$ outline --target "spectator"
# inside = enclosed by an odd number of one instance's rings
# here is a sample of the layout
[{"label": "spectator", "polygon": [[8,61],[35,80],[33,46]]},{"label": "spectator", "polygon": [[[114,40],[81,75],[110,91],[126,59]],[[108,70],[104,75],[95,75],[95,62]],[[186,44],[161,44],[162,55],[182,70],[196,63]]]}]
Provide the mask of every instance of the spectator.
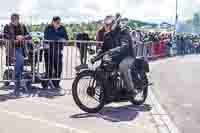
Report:
[{"label": "spectator", "polygon": [[[10,24],[7,24],[4,29],[4,36],[6,39],[15,41],[14,46],[13,45],[13,44],[9,45],[8,47],[10,52],[7,54],[9,54],[7,60],[8,61],[12,61],[10,60],[9,60],[11,52],[12,51],[13,51],[12,54],[16,53],[14,54],[16,55],[12,55],[16,58],[15,70],[16,88],[14,91],[14,94],[19,95],[20,95],[20,89],[21,87],[20,82],[22,75],[24,63],[25,51],[23,45],[23,41],[25,40],[25,36],[28,35],[27,29],[26,29],[25,25],[21,24],[20,21],[20,15],[15,13],[11,15],[11,20]],[[10,64],[10,62],[7,63]],[[10,46],[12,45],[12,47]]]},{"label": "spectator", "polygon": [[160,39],[158,35],[156,35],[154,39],[155,39],[153,45],[154,51],[154,55],[157,57],[159,57],[160,51],[159,53],[160,48],[159,50],[160,45],[159,42]]},{"label": "spectator", "polygon": [[199,38],[196,34],[196,36],[192,36],[193,46],[194,44],[195,49],[195,53],[198,54],[200,53],[199,44]]},{"label": "spectator", "polygon": [[183,36],[181,36],[180,41],[180,53],[181,55],[185,55],[186,53],[186,48],[185,37]]},{"label": "spectator", "polygon": [[185,47],[186,45],[185,49],[187,50],[185,50],[187,54],[191,54],[194,53],[194,50],[191,38],[189,35],[185,37]]},{"label": "spectator", "polygon": [[[62,61],[63,56],[62,53],[64,42],[62,42],[68,40],[68,36],[65,27],[61,25],[61,18],[59,17],[53,17],[52,24],[48,25],[45,29],[44,35],[44,39],[47,40],[50,47],[45,52],[45,61],[46,75],[49,79],[50,78],[56,79],[54,78],[60,79],[62,71],[63,62]],[[55,88],[53,89],[60,95],[64,95],[64,91],[63,90],[60,86],[60,80],[52,80],[52,82]],[[45,45],[47,45],[46,43]]]},{"label": "spectator", "polygon": [[[81,64],[86,64],[87,58],[87,52],[88,44],[86,43],[77,43],[77,46],[80,52],[80,58]],[[88,34],[84,32],[84,30],[85,29],[81,28],[81,32],[77,34],[76,39],[76,40],[83,41],[89,41],[90,39]]]},{"label": "spectator", "polygon": [[173,40],[171,39],[173,39],[170,33],[167,38],[165,39],[167,39],[166,42],[166,48],[167,56],[173,55],[172,48],[172,44]]},{"label": "spectator", "polygon": [[178,55],[181,55],[182,53],[182,46],[183,40],[181,36],[182,35],[177,35],[176,39],[177,51]]}]

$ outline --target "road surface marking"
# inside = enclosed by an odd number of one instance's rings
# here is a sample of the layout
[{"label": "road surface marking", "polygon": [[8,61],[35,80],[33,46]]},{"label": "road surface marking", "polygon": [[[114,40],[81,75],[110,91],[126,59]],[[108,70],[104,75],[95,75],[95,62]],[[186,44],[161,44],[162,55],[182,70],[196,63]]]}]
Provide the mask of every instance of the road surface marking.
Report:
[{"label": "road surface marking", "polygon": [[[121,121],[121,119],[119,118],[114,118],[103,114],[103,112],[101,112],[99,113],[88,114],[95,117],[97,117],[107,120],[117,122],[125,126],[133,126],[133,121],[127,122]],[[33,102],[37,104],[43,104],[48,106],[51,107],[59,109],[63,109],[69,111],[74,111],[69,108],[66,108],[63,103],[63,106],[62,104],[52,103],[44,102],[40,100],[36,99],[26,99],[26,101]],[[130,107],[125,108],[128,110],[132,110],[136,112],[139,112],[135,109]],[[121,107],[120,105],[113,103],[112,106],[117,107]],[[113,109],[110,110],[112,111],[116,111],[114,110],[118,111],[118,109],[117,108],[113,108]],[[76,106],[75,104],[74,106]]]},{"label": "road surface marking", "polygon": [[[166,133],[164,132],[171,133],[180,133],[178,129],[174,124],[165,111],[160,104],[153,93],[151,89],[149,92],[149,96],[152,103],[153,107],[155,110],[150,111],[152,112],[152,115],[157,125],[159,125],[158,128],[161,133]],[[163,115],[159,115],[157,114],[161,114]],[[164,115],[162,114],[166,114],[167,115]],[[166,131],[167,129],[168,131],[168,132]],[[155,113],[156,115],[154,115]]]},{"label": "road surface marking", "polygon": [[1,112],[5,113],[11,116],[14,116],[21,119],[34,121],[39,122],[44,124],[48,124],[46,125],[50,126],[64,129],[69,130],[70,133],[72,132],[75,133],[73,132],[78,133],[90,133],[84,130],[80,130],[72,127],[70,127],[64,124],[53,122],[52,122],[48,120],[43,119],[31,116],[32,115],[26,115],[19,112],[12,112],[8,110],[4,109],[1,108],[0,111]]},{"label": "road surface marking", "polygon": [[[43,104],[48,106],[51,107],[59,109],[61,109],[73,111],[74,110],[69,109],[71,108],[66,108],[65,105],[57,104],[50,103],[46,102],[43,102],[39,100],[33,99],[35,100],[31,99],[26,99],[26,101],[35,102],[33,103],[39,104]],[[93,113],[95,114],[90,114],[90,115],[98,117],[109,120],[119,122],[122,120],[115,118],[114,118],[104,115],[100,113]]]},{"label": "road surface marking", "polygon": [[[70,131],[73,131],[79,133],[88,133],[88,132],[80,130],[66,126],[66,125],[54,122],[50,122],[47,120],[42,119],[33,117],[29,115],[25,115],[18,112],[11,112],[7,110],[2,110],[1,108],[0,112],[1,111],[10,115],[15,116],[19,118],[24,119],[35,121],[36,121],[47,124],[47,125],[57,127],[66,129]],[[167,117],[165,116],[166,114],[165,112],[159,104],[158,101],[156,104],[155,102],[155,98],[151,98],[154,97],[155,97],[151,91],[152,94],[148,96],[150,96],[153,104],[158,111],[157,113],[157,111],[153,113],[152,113],[154,118],[154,114],[162,114],[165,117],[162,117],[162,121],[167,121],[164,123],[169,123],[171,122],[168,116]],[[100,118],[109,119],[113,121],[117,121],[121,123],[127,125],[132,126],[131,124],[133,123],[129,122],[120,122],[122,120],[114,118],[105,115],[99,114],[94,114],[95,116],[99,116]],[[61,105],[55,104],[53,104],[45,102],[30,100],[29,98],[29,101],[33,102],[40,104],[44,104],[50,106],[64,109],[65,106],[60,104]],[[166,127],[164,128],[160,128],[160,130],[164,133],[166,132]],[[162,63],[163,62],[154,62],[155,65]],[[169,125],[171,124],[168,124],[168,128],[171,129]],[[169,132],[172,133],[180,133],[178,132]],[[162,125],[157,126],[159,127],[162,127],[163,123]],[[65,109],[69,110],[66,108],[65,108]],[[159,115],[157,116],[160,117]],[[132,110],[134,110],[133,108]],[[171,127],[173,127],[172,125]]]},{"label": "road surface marking", "polygon": [[[151,111],[152,115],[152,117],[153,117],[155,121],[158,126],[157,126],[159,131],[162,133],[180,133],[180,131],[178,129],[169,117],[169,116],[158,101],[151,88],[150,86],[149,93],[149,98],[153,107]],[[152,65],[153,67],[162,63],[163,62],[157,62]],[[175,59],[177,58],[172,58]],[[157,114],[162,114],[160,115]],[[157,115],[154,115],[155,114]]]}]

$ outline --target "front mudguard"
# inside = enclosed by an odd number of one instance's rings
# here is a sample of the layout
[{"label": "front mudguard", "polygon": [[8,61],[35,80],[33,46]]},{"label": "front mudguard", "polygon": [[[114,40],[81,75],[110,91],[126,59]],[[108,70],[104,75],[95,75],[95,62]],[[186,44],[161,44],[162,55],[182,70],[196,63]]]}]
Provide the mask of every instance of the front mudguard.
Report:
[{"label": "front mudguard", "polygon": [[87,69],[89,68],[87,64],[82,64],[84,65],[80,65],[75,68],[77,74],[85,70],[89,70]]}]

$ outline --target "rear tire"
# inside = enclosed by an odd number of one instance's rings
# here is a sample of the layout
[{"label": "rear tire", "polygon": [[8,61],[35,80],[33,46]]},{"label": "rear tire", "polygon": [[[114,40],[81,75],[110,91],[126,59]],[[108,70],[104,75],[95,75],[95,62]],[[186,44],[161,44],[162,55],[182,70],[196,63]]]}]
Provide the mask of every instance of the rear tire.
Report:
[{"label": "rear tire", "polygon": [[[93,108],[88,107],[82,103],[82,102],[79,97],[78,90],[78,84],[80,80],[84,77],[88,76],[92,77],[96,82],[97,80],[97,79],[95,75],[95,72],[93,71],[85,71],[81,72],[80,74],[78,74],[73,83],[72,88],[72,95],[75,102],[78,107],[82,110],[89,113],[96,113],[100,111],[104,106],[104,102],[105,100],[103,91],[103,87],[101,86],[100,92],[99,105]],[[102,86],[101,82],[100,83]],[[95,88],[96,90],[96,87]]]},{"label": "rear tire", "polygon": [[145,85],[142,92],[141,91],[143,98],[140,100],[134,99],[137,97],[135,97],[129,101],[134,105],[140,105],[144,104],[148,96],[148,79],[146,74],[142,74],[144,75],[142,77],[144,78],[142,78],[144,82]]}]

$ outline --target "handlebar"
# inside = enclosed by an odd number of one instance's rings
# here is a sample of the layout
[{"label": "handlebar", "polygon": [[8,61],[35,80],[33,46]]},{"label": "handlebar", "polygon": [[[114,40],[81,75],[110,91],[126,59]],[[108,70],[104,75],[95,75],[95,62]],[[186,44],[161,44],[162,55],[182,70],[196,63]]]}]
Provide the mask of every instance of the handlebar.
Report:
[{"label": "handlebar", "polygon": [[[93,64],[99,60],[103,58],[103,55],[104,57],[107,53],[108,54],[112,52],[111,50],[108,51],[103,53],[99,55],[98,55],[91,59],[91,63]],[[139,44],[137,44],[132,48],[136,48]]]},{"label": "handlebar", "polygon": [[94,58],[91,59],[91,63],[93,64],[99,60],[103,58],[103,56],[109,53],[111,51],[106,51],[108,52],[105,52],[99,55],[94,57]]}]

